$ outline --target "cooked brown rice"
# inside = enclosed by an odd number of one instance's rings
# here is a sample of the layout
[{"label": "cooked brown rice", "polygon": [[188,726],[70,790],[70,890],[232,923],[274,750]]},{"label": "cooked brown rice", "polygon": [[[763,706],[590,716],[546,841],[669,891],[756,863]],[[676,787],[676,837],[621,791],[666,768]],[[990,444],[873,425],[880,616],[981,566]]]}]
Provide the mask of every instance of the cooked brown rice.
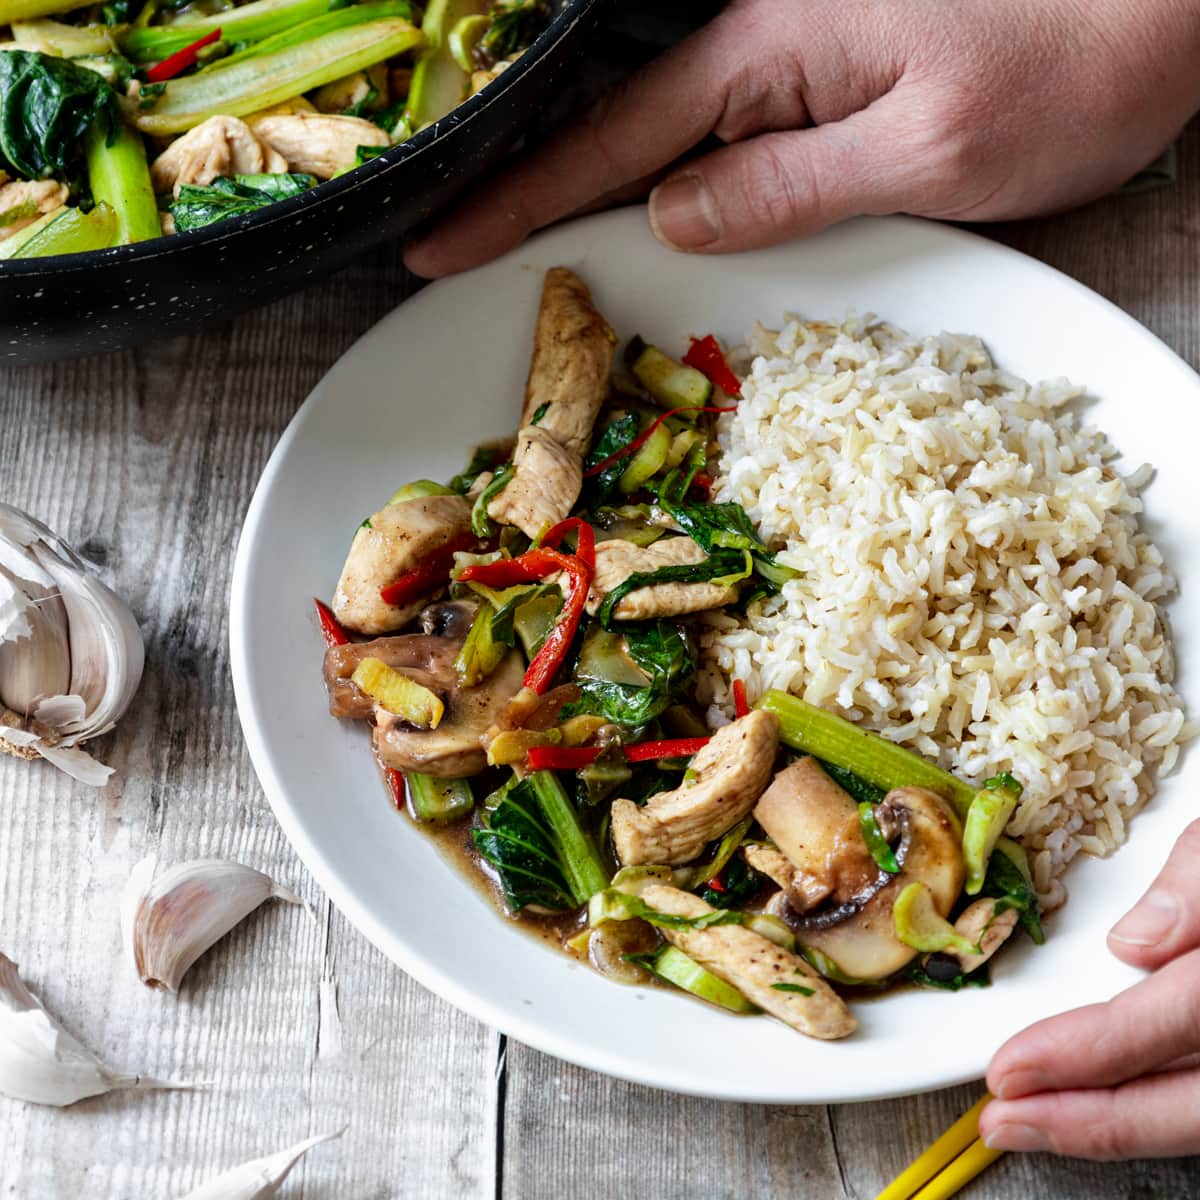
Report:
[{"label": "cooked brown rice", "polygon": [[1106,464],[1117,453],[1098,430],[1081,423],[1071,404],[1082,390],[1061,379],[1030,385],[996,368],[978,338],[946,334],[919,340],[888,324],[852,317],[840,326],[790,319],[780,332],[756,328],[748,348],[749,371],[736,414],[720,420],[721,469],[714,498],[741,503],[784,561],[804,572],[777,597],[753,604],[745,620],[713,614],[705,641],[708,696],[722,711],[730,704],[721,676],[744,678],[752,697],[770,686],[785,689],[865,723],[973,780],[1010,770],[1026,788],[1009,830],[1027,844],[1042,899],[1053,908],[1066,896],[1059,874],[1077,853],[1106,854],[1125,840],[1127,820],[1152,794],[1157,776],[1175,765],[1183,740],[1199,732],[1174,689],[1171,644],[1158,602],[1173,592],[1174,580],[1137,520],[1149,467],[1122,478]]}]

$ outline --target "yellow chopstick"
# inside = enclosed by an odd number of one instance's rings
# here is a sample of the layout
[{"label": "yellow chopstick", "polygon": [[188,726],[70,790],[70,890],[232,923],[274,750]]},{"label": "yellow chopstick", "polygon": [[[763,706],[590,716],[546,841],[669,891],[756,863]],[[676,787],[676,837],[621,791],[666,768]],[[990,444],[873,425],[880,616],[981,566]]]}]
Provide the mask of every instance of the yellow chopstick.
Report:
[{"label": "yellow chopstick", "polygon": [[964,1151],[954,1159],[924,1187],[913,1196],[911,1200],[948,1200],[1004,1153],[1000,1150],[988,1148],[982,1141],[977,1139]]},{"label": "yellow chopstick", "polygon": [[[998,1157],[1001,1152],[989,1150],[980,1143],[977,1152],[973,1144],[978,1140],[978,1121],[983,1109],[993,1096],[986,1092],[982,1099],[960,1118],[900,1175],[877,1196],[875,1200],[919,1200],[938,1200],[951,1195]],[[957,1182],[951,1191],[920,1190],[969,1148],[973,1151],[970,1160],[964,1164],[964,1171],[971,1167],[970,1173],[956,1173]]]}]

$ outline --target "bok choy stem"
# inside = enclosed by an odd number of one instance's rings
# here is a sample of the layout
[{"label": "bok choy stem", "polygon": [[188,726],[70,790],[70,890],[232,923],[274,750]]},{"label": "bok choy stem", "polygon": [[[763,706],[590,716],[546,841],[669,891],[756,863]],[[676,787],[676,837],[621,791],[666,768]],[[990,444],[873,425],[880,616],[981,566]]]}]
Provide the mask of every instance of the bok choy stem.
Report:
[{"label": "bok choy stem", "polygon": [[[183,15],[168,25],[130,27],[121,34],[119,40],[122,53],[137,63],[160,60],[194,42],[206,33],[220,29],[225,40],[231,42],[255,42],[329,12],[331,0],[253,0],[247,4],[210,15]],[[13,0],[0,0],[0,13],[8,3]],[[33,0],[15,0],[19,4]]]},{"label": "bok choy stem", "polygon": [[14,22],[22,21],[59,14],[88,6],[94,0],[0,0],[0,26],[10,25]]},{"label": "bok choy stem", "polygon": [[591,839],[581,827],[570,799],[555,775],[548,771],[537,771],[527,777],[534,790],[551,835],[560,853],[563,874],[577,902],[582,904],[609,885],[609,876]]},{"label": "bok choy stem", "polygon": [[952,803],[961,818],[966,815],[977,790],[913,752],[834,714],[776,689],[770,689],[762,696],[756,706],[776,714],[780,720],[780,738],[785,744],[850,771],[886,791],[903,786],[924,787]]},{"label": "bok choy stem", "polygon": [[110,135],[101,122],[95,122],[86,134],[85,145],[89,179],[94,200],[111,206],[116,220],[116,237],[113,244],[122,245],[161,237],[159,216],[142,137],[121,122]]},{"label": "bok choy stem", "polygon": [[232,63],[170,81],[153,107],[134,116],[135,124],[142,133],[158,136],[184,132],[217,113],[239,117],[278,103],[413,48],[421,42],[421,33],[403,18],[391,18],[338,29],[312,40],[244,61]]}]

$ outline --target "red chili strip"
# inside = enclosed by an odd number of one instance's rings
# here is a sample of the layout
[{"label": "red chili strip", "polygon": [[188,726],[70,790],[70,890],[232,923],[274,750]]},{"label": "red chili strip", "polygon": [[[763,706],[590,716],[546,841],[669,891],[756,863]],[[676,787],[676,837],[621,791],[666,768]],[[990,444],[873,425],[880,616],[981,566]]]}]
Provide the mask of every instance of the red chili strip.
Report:
[{"label": "red chili strip", "polygon": [[741,392],[740,382],[729,366],[714,336],[708,335],[699,339],[693,338],[688,351],[682,361],[687,365],[701,372],[713,383],[731,396],[740,396]]},{"label": "red chili strip", "polygon": [[321,629],[327,646],[333,647],[350,643],[350,637],[327,605],[318,599],[314,598],[314,604]]},{"label": "red chili strip", "polygon": [[696,754],[708,744],[709,738],[682,738],[638,743],[624,748],[624,754],[627,760],[632,763],[651,761],[667,758],[690,757]]},{"label": "red chili strip", "polygon": [[626,445],[593,466],[584,470],[583,477],[591,477],[601,473],[616,463],[640,449],[659,426],[669,418],[685,412],[729,413],[736,411],[736,406],[683,406],[668,411],[660,415],[643,431]]},{"label": "red chili strip", "polygon": [[736,718],[746,717],[750,712],[745,683],[740,679],[734,679],[732,686],[732,691]]},{"label": "red chili strip", "polygon": [[475,545],[477,540],[472,534],[462,534],[430,554],[422,565],[381,589],[379,598],[388,605],[402,606],[433,592],[446,583],[454,561],[454,555]]},{"label": "red chili strip", "polygon": [[407,786],[403,773],[396,769],[387,768],[384,773],[395,807],[400,810],[404,810],[407,802]]},{"label": "red chili strip", "polygon": [[527,765],[529,770],[578,770],[588,766],[595,762],[602,752],[600,747],[533,746],[527,752]]},{"label": "red chili strip", "polygon": [[[476,581],[492,587],[505,588],[524,582],[533,582],[561,572],[567,579],[567,590],[562,614],[529,666],[524,678],[524,686],[541,696],[549,689],[568,651],[582,620],[593,571],[583,557],[543,547],[537,547],[514,559],[470,566],[458,577],[465,582]],[[585,544],[580,548],[587,554],[587,538],[582,521],[579,535]],[[591,546],[591,557],[594,562],[594,540]],[[548,533],[556,534],[557,526]]]},{"label": "red chili strip", "polygon": [[706,501],[711,495],[712,485],[712,479],[707,473],[699,472],[692,479],[691,487],[701,494]]},{"label": "red chili strip", "polygon": [[719,894],[724,894],[727,890],[721,881],[719,876],[715,876],[706,881],[706,887]]},{"label": "red chili strip", "polygon": [[538,542],[539,547],[557,550],[566,534],[573,531],[577,532],[577,544],[576,555],[593,574],[596,560],[595,551],[595,535],[594,528],[580,517],[568,517],[551,527]]},{"label": "red chili strip", "polygon": [[[604,751],[599,747],[534,746],[527,751],[527,765],[530,770],[579,770],[595,762]],[[690,757],[701,750],[708,742],[708,738],[672,739],[639,743],[621,748],[621,752],[628,762],[637,763],[660,760],[665,758]]]},{"label": "red chili strip", "polygon": [[196,64],[199,51],[205,47],[218,41],[221,37],[221,29],[217,28],[159,62],[145,72],[146,82],[155,83],[166,82]]}]

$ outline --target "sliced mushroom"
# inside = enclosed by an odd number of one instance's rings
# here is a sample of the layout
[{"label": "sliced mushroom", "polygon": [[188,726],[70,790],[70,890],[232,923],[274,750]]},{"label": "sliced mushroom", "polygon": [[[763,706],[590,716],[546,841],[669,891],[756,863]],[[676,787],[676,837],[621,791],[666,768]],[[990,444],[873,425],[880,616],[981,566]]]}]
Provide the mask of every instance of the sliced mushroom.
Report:
[{"label": "sliced mushroom", "polygon": [[488,515],[499,523],[516,526],[533,539],[542,529],[563,519],[575,504],[582,486],[582,458],[562,446],[552,434],[538,426],[522,428],[518,435],[513,461],[514,474],[507,484],[488,504]]},{"label": "sliced mushroom", "polygon": [[875,809],[882,832],[892,841],[900,871],[894,875],[874,867],[873,873],[864,869],[861,837],[849,820],[827,845],[835,887],[821,905],[799,913],[782,892],[769,909],[784,918],[794,930],[800,942],[824,953],[848,976],[863,980],[881,980],[897,972],[915,957],[916,951],[900,942],[894,934],[892,909],[896,899],[908,884],[918,880],[927,886],[939,915],[947,916],[961,893],[965,876],[961,848],[961,827],[951,808],[936,794],[920,788],[901,788],[891,791]]},{"label": "sliced mushroom", "polygon": [[460,688],[454,671],[434,677],[412,676],[439,694],[445,705],[445,712],[437,729],[425,730],[385,720],[378,721],[373,736],[373,742],[380,761],[387,767],[445,778],[461,778],[477,774],[486,768],[484,736],[499,712],[521,687],[525,668],[522,656],[514,651],[508,655],[486,680],[472,688]]},{"label": "sliced mushroom", "polygon": [[586,285],[567,268],[557,267],[547,271],[544,281],[514,463],[515,473],[506,488],[489,504],[489,515],[496,520],[519,528],[533,538],[546,525],[566,518],[578,497],[582,482],[582,461],[592,437],[594,422],[607,393],[615,336],[593,303]]},{"label": "sliced mushroom", "polygon": [[[596,545],[596,569],[587,602],[588,612],[594,616],[609,593],[635,573],[652,572],[663,567],[703,563],[708,558],[705,552],[691,537],[667,537],[643,547],[621,539],[604,540]],[[729,604],[737,599],[737,589],[710,582],[677,582],[638,588],[624,596],[615,606],[613,616],[623,620],[642,620],[701,611]]]},{"label": "sliced mushroom", "polygon": [[184,184],[206,186],[218,177],[240,174],[279,173],[288,171],[288,161],[268,145],[264,145],[248,125],[237,117],[219,115],[210,117],[170,144],[155,160],[151,167],[151,178],[156,194],[171,192],[177,199]]},{"label": "sliced mushroom", "polygon": [[386,633],[401,628],[419,612],[429,598],[425,597],[404,605],[392,605],[382,601],[380,590],[420,566],[427,556],[471,532],[471,506],[459,495],[437,495],[414,498],[390,505],[372,515],[356,533],[334,595],[333,612],[347,629],[366,634]]},{"label": "sliced mushroom", "polygon": [[874,882],[880,872],[860,836],[857,807],[850,796],[810,757],[803,757],[779,773],[756,805],[755,818],[791,865],[792,872],[763,870],[788,891],[790,904],[801,913],[816,906],[836,892],[844,898],[858,894]]},{"label": "sliced mushroom", "polygon": [[391,144],[390,135],[378,125],[359,117],[320,113],[297,112],[284,115],[257,116],[252,119],[251,127],[258,138],[285,159],[293,171],[310,174],[325,180],[356,165],[359,147],[385,147]]},{"label": "sliced mushroom", "polygon": [[[717,925],[705,929],[663,928],[664,937],[706,969],[728,982],[759,1007],[802,1033],[821,1039],[843,1038],[855,1030],[857,1023],[842,999],[807,962],[751,930],[737,925]],[[655,884],[645,888],[641,897],[649,907],[667,915],[696,918],[714,910],[698,897],[673,887]]]},{"label": "sliced mushroom", "polygon": [[374,702],[351,681],[351,677],[364,657],[378,658],[391,667],[428,685],[426,678],[432,678],[439,684],[433,690],[440,691],[442,682],[453,678],[455,660],[462,645],[462,637],[433,636],[422,634],[409,634],[332,647],[325,652],[324,672],[332,716],[341,718],[366,719],[374,714]]},{"label": "sliced mushroom", "polygon": [[993,898],[981,898],[969,905],[953,924],[956,931],[981,948],[977,954],[963,954],[948,950],[928,955],[924,963],[925,971],[934,979],[947,980],[970,973],[989,960],[1014,931],[1019,919],[1018,910],[1010,908],[997,913],[997,900]]},{"label": "sliced mushroom", "polygon": [[65,184],[51,180],[19,181],[4,182],[6,178],[0,172],[0,241],[22,230],[42,216],[64,206],[69,198],[69,189]]},{"label": "sliced mushroom", "polygon": [[772,713],[756,710],[719,730],[691,762],[691,777],[677,789],[652,796],[642,808],[627,799],[616,799],[611,808],[612,836],[617,855],[623,865],[687,863],[699,855],[706,843],[718,838],[749,813],[770,778],[778,743],[779,719]]}]

